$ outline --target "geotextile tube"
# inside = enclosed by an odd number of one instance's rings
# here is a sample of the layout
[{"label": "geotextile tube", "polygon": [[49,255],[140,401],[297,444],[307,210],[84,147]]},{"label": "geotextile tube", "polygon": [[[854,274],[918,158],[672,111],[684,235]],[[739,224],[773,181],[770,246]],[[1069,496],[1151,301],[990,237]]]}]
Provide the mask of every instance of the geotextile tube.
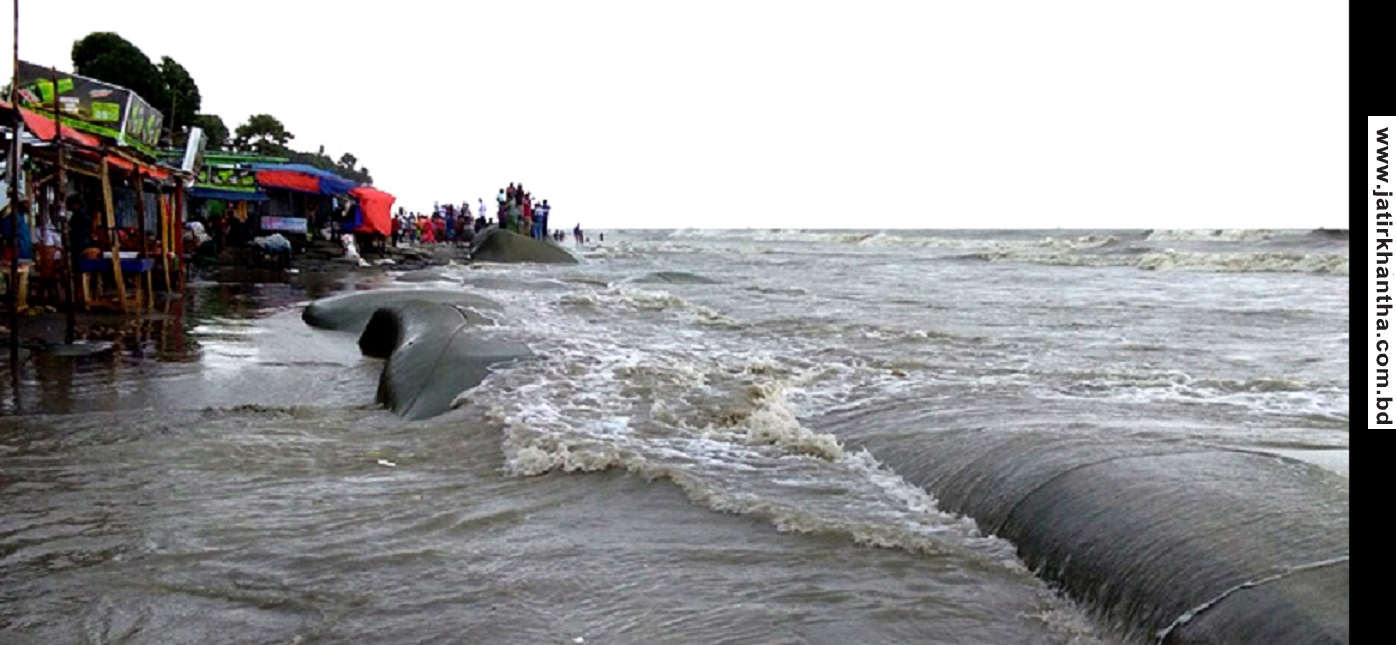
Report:
[{"label": "geotextile tube", "polygon": [[941,509],[973,517],[984,531],[1011,541],[1027,565],[1050,583],[1095,612],[1108,624],[1149,642],[1173,644],[1344,644],[1349,642],[1349,480],[1315,465],[1273,455],[1214,448],[1156,445],[1032,433],[1000,434],[985,430],[941,433],[870,441],[865,446],[909,480],[935,493]]},{"label": "geotextile tube", "polygon": [[495,228],[482,229],[472,240],[471,262],[519,263],[523,262],[576,264],[579,260],[567,250],[550,241],[537,240],[506,230]]},{"label": "geotextile tube", "polygon": [[495,364],[532,356],[532,352],[522,343],[480,340],[471,330],[480,323],[480,316],[462,303],[479,306],[490,301],[458,293],[397,290],[363,292],[334,297],[312,303],[303,314],[303,319],[313,326],[350,331],[362,330],[357,344],[366,356],[387,359],[379,380],[376,400],[401,416],[414,420],[426,419],[447,412],[459,393],[481,383]]},{"label": "geotextile tube", "polygon": [[401,416],[414,420],[429,418],[448,411],[459,393],[480,383],[488,374],[491,365],[532,355],[527,347],[519,343],[485,342],[472,338],[468,332],[471,324],[459,309],[451,306],[421,302],[409,302],[397,306],[381,308],[374,313],[359,339],[360,348],[364,355],[388,359],[379,380],[376,400]]},{"label": "geotextile tube", "polygon": [[378,309],[413,302],[436,303],[458,307],[475,324],[490,322],[489,316],[482,312],[498,311],[498,303],[480,296],[456,290],[404,289],[379,289],[338,295],[314,301],[302,313],[302,320],[312,327],[360,333]]}]

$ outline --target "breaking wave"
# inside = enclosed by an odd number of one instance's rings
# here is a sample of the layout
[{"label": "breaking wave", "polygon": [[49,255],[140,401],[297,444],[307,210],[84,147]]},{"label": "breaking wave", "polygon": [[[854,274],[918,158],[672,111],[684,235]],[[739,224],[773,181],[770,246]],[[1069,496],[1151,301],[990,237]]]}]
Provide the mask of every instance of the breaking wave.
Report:
[{"label": "breaking wave", "polygon": [[[1262,377],[1247,379],[1198,378],[1179,371],[1144,371],[1136,373],[1106,372],[1059,373],[1055,375],[1036,375],[1039,383],[1033,387],[1042,398],[1096,398],[1116,400],[1128,405],[1164,402],[1182,404],[1235,405],[1239,410],[1281,415],[1323,418],[1338,422],[1347,422],[1350,406],[1348,393],[1339,387],[1300,382],[1284,378]],[[1054,384],[1044,386],[1050,379]]]},{"label": "breaking wave", "polygon": [[[693,240],[709,244],[716,242],[816,243],[876,248],[880,247],[891,248],[901,247],[918,248],[978,248],[997,245],[1062,248],[1094,248],[1120,242],[1120,236],[1109,234],[1091,234],[1076,236],[1031,236],[1018,240],[989,239],[981,237],[939,234],[935,231],[860,231],[777,229],[766,230],[756,229],[678,229],[667,234],[666,240]],[[658,249],[678,248],[689,249],[684,245],[674,246],[671,241],[657,244]]]},{"label": "breaking wave", "polygon": [[525,374],[524,368],[509,376],[508,397],[490,399],[487,417],[503,429],[506,473],[527,477],[552,472],[588,472],[618,469],[649,479],[667,479],[681,488],[690,499],[713,510],[762,517],[782,531],[843,535],[860,544],[926,553],[971,551],[1010,567],[1021,568],[1007,543],[981,535],[972,520],[939,511],[932,496],[883,466],[866,451],[850,451],[833,435],[812,431],[800,422],[787,395],[787,380],[769,371],[788,371],[782,366],[757,360],[734,375],[731,370],[710,370],[680,357],[624,352],[594,357],[582,371],[559,362],[544,368],[551,375]]},{"label": "breaking wave", "polygon": [[[887,468],[866,451],[849,449],[834,435],[813,430],[802,422],[802,410],[833,405],[863,383],[901,381],[880,366],[864,369],[832,360],[824,363],[756,351],[734,335],[692,335],[685,330],[710,325],[705,319],[731,319],[667,292],[623,284],[564,295],[560,298],[508,296],[515,306],[533,309],[524,332],[539,358],[496,370],[483,384],[459,395],[457,405],[477,409],[501,431],[505,472],[518,477],[613,470],[674,482],[693,501],[715,510],[761,517],[782,531],[841,535],[860,544],[926,553],[965,552],[1021,571],[1010,544],[981,534],[972,520],[937,510],[934,498]],[[638,324],[638,320],[658,314],[672,321],[661,325]],[[625,316],[630,334],[613,334],[617,315]]]},{"label": "breaking wave", "polygon": [[1226,242],[1261,241],[1269,239],[1277,234],[1276,230],[1262,229],[1175,229],[1171,230],[1153,230],[1146,239],[1152,241],[1217,241]]},{"label": "breaking wave", "polygon": [[991,262],[1018,263],[1092,267],[1131,266],[1146,270],[1168,270],[1260,273],[1275,272],[1349,275],[1349,258],[1346,254],[1332,253],[1242,252],[1218,253],[1166,249],[1158,251],[1141,251],[1134,253],[1077,253],[1068,251],[1038,252],[1011,247],[1002,247],[997,249],[968,255],[973,258]]}]

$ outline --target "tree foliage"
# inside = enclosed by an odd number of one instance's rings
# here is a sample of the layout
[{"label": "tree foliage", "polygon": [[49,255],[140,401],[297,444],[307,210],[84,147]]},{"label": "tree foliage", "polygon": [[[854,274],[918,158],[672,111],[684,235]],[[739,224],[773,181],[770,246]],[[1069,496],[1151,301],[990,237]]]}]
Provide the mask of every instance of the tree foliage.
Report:
[{"label": "tree foliage", "polygon": [[199,114],[193,118],[192,125],[199,127],[203,130],[207,139],[207,148],[211,150],[222,150],[227,146],[230,132],[219,115]]},{"label": "tree foliage", "polygon": [[341,157],[333,171],[347,178],[361,183],[372,184],[372,179],[367,169],[358,166],[358,160],[356,156],[346,151]]},{"label": "tree foliage", "polygon": [[366,168],[360,168],[355,165],[346,165],[346,161],[351,161],[356,164],[357,160],[350,152],[342,155],[340,161],[336,162],[326,154],[324,146],[319,146],[318,151],[314,153],[291,151],[287,155],[292,163],[299,163],[308,165],[337,174],[347,179],[364,184],[373,184],[373,179]]},{"label": "tree foliage", "polygon": [[136,46],[114,32],[95,32],[74,43],[72,53],[74,71],[78,74],[124,87],[134,92],[158,110],[168,111],[169,95],[161,70]]},{"label": "tree foliage", "polygon": [[240,151],[252,151],[264,156],[287,156],[290,151],[287,145],[294,137],[277,118],[268,114],[257,114],[249,117],[248,121],[236,128],[233,146]]},{"label": "tree foliage", "polygon": [[169,112],[171,104],[154,106],[167,114],[167,124],[176,127],[184,127],[195,124],[195,118],[202,106],[202,101],[198,86],[185,68],[171,57],[163,56],[159,68],[165,88],[173,106],[173,113]]}]

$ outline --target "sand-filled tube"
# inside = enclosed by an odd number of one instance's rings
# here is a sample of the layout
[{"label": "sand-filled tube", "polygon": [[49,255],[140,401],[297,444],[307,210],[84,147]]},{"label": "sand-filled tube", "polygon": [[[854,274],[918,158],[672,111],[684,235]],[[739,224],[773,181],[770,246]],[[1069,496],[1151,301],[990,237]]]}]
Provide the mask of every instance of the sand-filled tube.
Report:
[{"label": "sand-filled tube", "polygon": [[483,339],[473,332],[482,321],[478,310],[496,306],[488,300],[455,292],[407,290],[388,290],[353,293],[313,302],[303,313],[303,319],[312,326],[347,331],[361,331],[357,344],[366,356],[387,359],[378,383],[376,401],[404,417],[415,420],[429,418],[448,411],[456,397],[463,391],[480,384],[488,374],[492,365],[533,355],[523,343]]},{"label": "sand-filled tube", "polygon": [[478,324],[490,322],[490,313],[500,309],[499,304],[487,298],[458,290],[430,289],[378,289],[337,295],[317,300],[309,304],[302,313],[302,320],[312,327],[358,333],[362,331],[377,310],[384,307],[392,307],[411,302],[435,303],[453,306],[472,322]]},{"label": "sand-filled tube", "polygon": [[473,238],[471,256],[472,261],[503,263],[557,263],[574,264],[578,263],[577,258],[565,249],[550,241],[538,240],[509,231],[496,228],[489,228],[482,231]]},{"label": "sand-filled tube", "polygon": [[484,381],[491,365],[532,355],[527,347],[519,343],[480,340],[467,333],[471,324],[461,311],[453,306],[420,302],[409,302],[397,306],[381,308],[374,313],[359,339],[359,346],[365,355],[387,359],[380,377],[376,401],[408,419],[425,419],[447,411],[459,393]]},{"label": "sand-filled tube", "polygon": [[910,480],[935,493],[942,509],[974,517],[983,530],[1012,541],[1028,567],[1112,625],[1147,641],[1166,643],[1287,644],[1348,643],[1349,480],[1315,465],[1266,454],[1198,447],[1157,445],[1033,434],[997,434],[986,430],[941,433],[866,442],[867,448]]}]

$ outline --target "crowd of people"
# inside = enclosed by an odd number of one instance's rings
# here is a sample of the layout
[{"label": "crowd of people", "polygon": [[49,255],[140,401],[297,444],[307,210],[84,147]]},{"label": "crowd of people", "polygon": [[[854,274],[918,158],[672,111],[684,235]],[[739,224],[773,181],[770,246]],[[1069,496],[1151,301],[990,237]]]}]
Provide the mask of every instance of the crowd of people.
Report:
[{"label": "crowd of people", "polygon": [[546,199],[539,201],[535,200],[532,194],[524,190],[523,185],[511,183],[505,188],[501,188],[496,197],[500,226],[505,229],[540,240],[549,236],[549,219],[551,207]]},{"label": "crowd of people", "polygon": [[[565,232],[552,230],[550,224],[551,206],[547,199],[538,200],[520,184],[511,183],[500,190],[495,199],[496,218],[489,218],[487,204],[481,197],[473,214],[468,201],[458,205],[437,203],[430,214],[408,213],[402,208],[394,215],[391,226],[391,241],[395,247],[404,242],[415,244],[427,244],[442,243],[458,245],[468,244],[477,233],[491,225],[539,240],[550,239],[556,242],[565,242]],[[580,245],[585,239],[579,224],[573,230],[574,241]]]},{"label": "crowd of people", "polygon": [[395,247],[404,242],[415,244],[423,243],[427,244],[442,243],[452,244],[458,246],[468,244],[475,234],[491,223],[484,217],[472,214],[468,203],[463,203],[458,207],[452,203],[443,205],[436,203],[431,214],[408,213],[402,208],[394,215],[391,225],[391,242]]}]

